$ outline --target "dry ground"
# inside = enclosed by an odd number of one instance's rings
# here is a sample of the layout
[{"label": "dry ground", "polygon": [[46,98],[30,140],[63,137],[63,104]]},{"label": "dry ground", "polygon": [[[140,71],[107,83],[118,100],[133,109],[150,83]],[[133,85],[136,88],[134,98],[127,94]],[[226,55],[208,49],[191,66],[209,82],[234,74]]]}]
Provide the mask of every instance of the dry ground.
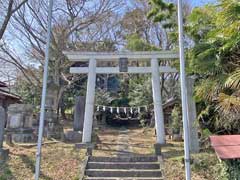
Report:
[{"label": "dry ground", "polygon": [[[80,166],[85,154],[83,151],[76,151],[73,144],[67,144],[60,142],[52,142],[49,144],[45,144],[42,149],[42,171],[41,180],[75,180],[79,179],[80,171]],[[35,166],[35,162],[36,146],[30,146],[32,145],[22,147],[17,145],[13,147],[8,147],[10,150],[10,157],[8,161],[4,166],[0,166],[0,180],[32,180],[34,176]]]},{"label": "dry ground", "polygon": [[[79,179],[81,162],[83,161],[85,153],[83,150],[79,151],[74,148],[74,144],[66,144],[68,143],[50,141],[50,143],[43,145],[42,164],[42,173],[41,180],[72,180]],[[35,161],[36,146],[27,145],[23,146],[16,146],[12,147],[6,147],[10,149],[10,159],[4,166],[0,166],[0,180],[33,180]],[[167,180],[184,180],[183,148],[183,142],[177,143],[168,141],[168,145],[163,150],[164,162],[164,173]],[[192,172],[193,180],[213,180],[217,179],[218,169],[218,160],[212,151],[207,151],[193,156]],[[154,129],[144,129],[131,127],[128,132],[129,138],[127,143],[131,146],[130,150],[132,153],[137,155],[142,154],[150,154],[154,153],[153,145],[155,142]],[[97,143],[97,149],[93,151],[93,155],[100,156],[114,156],[119,153],[118,146],[118,142],[119,128],[100,128],[96,131],[97,137],[95,140]]]}]

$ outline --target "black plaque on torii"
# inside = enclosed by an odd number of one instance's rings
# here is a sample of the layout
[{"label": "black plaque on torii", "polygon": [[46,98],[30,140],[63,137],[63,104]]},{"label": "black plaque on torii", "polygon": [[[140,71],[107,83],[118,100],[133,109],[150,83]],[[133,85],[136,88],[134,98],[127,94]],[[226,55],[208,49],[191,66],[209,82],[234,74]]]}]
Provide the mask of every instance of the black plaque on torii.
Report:
[{"label": "black plaque on torii", "polygon": [[119,61],[119,72],[128,72],[128,58],[120,58]]}]

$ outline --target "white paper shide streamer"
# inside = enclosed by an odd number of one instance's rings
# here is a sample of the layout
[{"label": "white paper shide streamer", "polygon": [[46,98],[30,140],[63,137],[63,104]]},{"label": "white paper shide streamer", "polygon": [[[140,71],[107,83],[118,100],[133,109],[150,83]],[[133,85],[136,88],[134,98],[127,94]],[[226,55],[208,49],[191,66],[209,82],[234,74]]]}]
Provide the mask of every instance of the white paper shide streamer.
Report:
[{"label": "white paper shide streamer", "polygon": [[140,113],[141,112],[141,108],[139,106],[138,108],[138,113]]},{"label": "white paper shide streamer", "polygon": [[110,113],[114,113],[114,109],[116,108],[116,112],[119,114],[121,113],[119,112],[124,112],[126,114],[128,113],[128,109],[130,114],[134,114],[134,109],[138,110],[137,111],[137,113],[141,113],[141,109],[143,112],[143,109],[146,113],[148,110],[148,106],[131,107],[114,107],[102,105],[96,105],[96,110],[97,112],[101,111],[104,112],[109,111]]}]

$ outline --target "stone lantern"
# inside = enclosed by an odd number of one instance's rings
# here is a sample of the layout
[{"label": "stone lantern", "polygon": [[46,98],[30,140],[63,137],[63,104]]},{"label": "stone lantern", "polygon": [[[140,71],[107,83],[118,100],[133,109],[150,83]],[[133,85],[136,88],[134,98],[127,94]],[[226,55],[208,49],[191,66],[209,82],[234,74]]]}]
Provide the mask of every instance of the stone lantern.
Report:
[{"label": "stone lantern", "polygon": [[48,89],[46,97],[45,112],[45,126],[44,135],[48,138],[54,138],[58,139],[62,138],[63,132],[63,127],[60,123],[58,119],[57,113],[57,109],[55,107],[55,100],[57,96],[58,90],[57,84],[56,86],[53,81],[51,77],[48,83]]}]

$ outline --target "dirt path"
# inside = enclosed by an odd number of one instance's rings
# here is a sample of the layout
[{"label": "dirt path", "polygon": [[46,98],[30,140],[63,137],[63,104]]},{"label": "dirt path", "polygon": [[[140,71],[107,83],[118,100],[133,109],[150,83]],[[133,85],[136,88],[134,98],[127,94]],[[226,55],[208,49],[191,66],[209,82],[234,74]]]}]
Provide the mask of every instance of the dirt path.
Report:
[{"label": "dirt path", "polygon": [[118,138],[117,142],[118,142],[117,148],[119,152],[118,155],[119,156],[127,155],[126,156],[133,154],[131,153],[133,153],[131,143],[129,141],[129,130],[123,127],[119,132]]},{"label": "dirt path", "polygon": [[100,156],[113,156],[134,154],[136,155],[145,154],[149,154],[153,153],[153,146],[155,142],[155,138],[154,133],[150,130],[144,130],[143,128],[133,127],[122,127],[118,128],[108,127],[103,127],[105,128],[100,128],[97,133],[98,137],[99,140],[97,144],[97,148],[93,151],[93,155]]}]

